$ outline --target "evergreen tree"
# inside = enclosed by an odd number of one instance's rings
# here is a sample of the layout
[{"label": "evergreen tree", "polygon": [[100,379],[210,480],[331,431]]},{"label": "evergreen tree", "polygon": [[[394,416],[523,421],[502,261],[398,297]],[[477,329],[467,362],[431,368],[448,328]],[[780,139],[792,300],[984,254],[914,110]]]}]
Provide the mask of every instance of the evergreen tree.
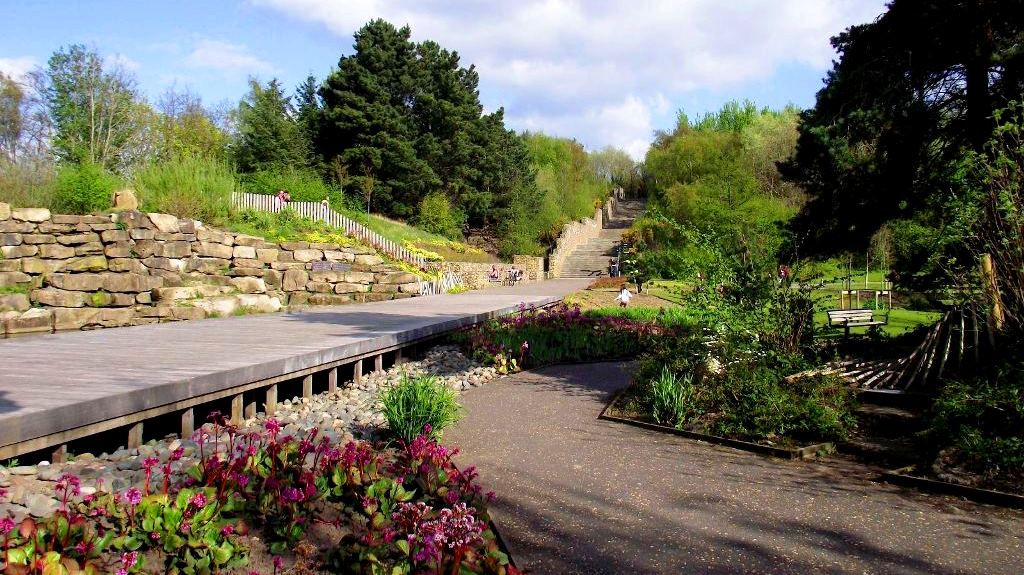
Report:
[{"label": "evergreen tree", "polygon": [[265,87],[255,79],[249,79],[250,92],[240,103],[237,112],[237,133],[231,148],[231,153],[239,169],[244,172],[252,172],[267,169],[300,168],[306,166],[307,150],[301,129],[294,119],[295,113],[289,97],[285,96],[279,82],[274,78]]},{"label": "evergreen tree", "polygon": [[320,171],[321,163],[315,147],[317,139],[321,110],[318,93],[318,86],[315,76],[310,75],[297,87],[295,96],[296,120],[304,141],[304,147],[307,152],[307,165]]}]

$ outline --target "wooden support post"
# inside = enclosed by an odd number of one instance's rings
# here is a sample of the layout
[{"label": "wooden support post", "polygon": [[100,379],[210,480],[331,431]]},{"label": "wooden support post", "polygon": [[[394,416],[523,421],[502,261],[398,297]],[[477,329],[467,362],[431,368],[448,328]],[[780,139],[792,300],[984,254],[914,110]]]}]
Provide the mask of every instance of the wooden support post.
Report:
[{"label": "wooden support post", "polygon": [[383,371],[383,354],[379,354],[374,357],[374,371]]},{"label": "wooden support post", "polygon": [[244,407],[244,417],[247,419],[251,419],[256,417],[257,409],[257,405],[255,401],[251,401],[246,403]]},{"label": "wooden support post", "polygon": [[353,382],[357,384],[361,383],[362,379],[362,373],[363,363],[362,359],[358,359],[353,365]]},{"label": "wooden support post", "polygon": [[275,413],[277,405],[277,395],[278,389],[276,384],[268,387],[266,391],[265,400],[265,412],[268,417],[272,416]]},{"label": "wooden support post", "polygon": [[302,383],[302,398],[311,398],[313,395],[313,375],[309,374],[304,377]]},{"label": "wooden support post", "polygon": [[232,397],[231,406],[231,413],[230,420],[233,425],[241,425],[243,422],[243,413],[244,405],[243,394],[240,393]]},{"label": "wooden support post", "polygon": [[333,367],[328,370],[328,392],[333,393],[337,391],[338,373],[338,367]]},{"label": "wooden support post", "polygon": [[399,348],[394,351],[394,365],[398,366],[404,364],[403,352],[403,348]]},{"label": "wooden support post", "polygon": [[65,463],[67,460],[67,444],[62,444],[55,449],[52,454],[50,459],[51,463]]},{"label": "wooden support post", "polygon": [[1005,318],[994,265],[991,254],[983,254],[981,260],[981,273],[984,287],[989,304],[989,316],[987,325],[990,344],[994,346],[995,340],[995,333],[1002,330]]},{"label": "wooden support post", "polygon": [[127,448],[130,449],[138,449],[142,444],[143,431],[144,423],[140,421],[131,426],[128,431]]},{"label": "wooden support post", "polygon": [[181,439],[190,439],[195,432],[194,423],[194,412],[193,408],[188,408],[182,412],[181,419]]}]

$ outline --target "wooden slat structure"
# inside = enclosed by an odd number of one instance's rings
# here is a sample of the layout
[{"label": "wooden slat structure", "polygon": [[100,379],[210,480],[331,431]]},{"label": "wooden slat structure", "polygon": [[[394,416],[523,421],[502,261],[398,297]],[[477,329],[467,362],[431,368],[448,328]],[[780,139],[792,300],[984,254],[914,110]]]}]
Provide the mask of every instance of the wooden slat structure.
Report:
[{"label": "wooden slat structure", "polygon": [[556,280],[477,292],[313,309],[295,313],[267,314],[57,334],[0,340],[0,460],[48,448],[106,431],[127,428],[129,444],[144,440],[143,421],[162,416],[180,414],[182,434],[188,435],[196,424],[193,408],[215,401],[230,400],[233,418],[255,413],[257,408],[272,414],[278,401],[278,383],[302,380],[302,394],[313,393],[306,377],[325,372],[324,380],[337,387],[337,367],[350,365],[357,380],[361,376],[366,358],[374,361],[365,367],[381,368],[384,353],[400,364],[402,348],[487,319],[517,311],[521,305],[546,306],[585,286],[586,280]]},{"label": "wooden slat structure", "polygon": [[355,221],[318,202],[303,202],[295,201],[282,205],[276,196],[271,195],[235,192],[232,196],[234,207],[276,213],[286,208],[294,211],[303,217],[322,222],[339,229],[344,230],[345,234],[360,239],[369,245],[393,258],[409,263],[423,269],[427,269],[427,261],[421,256],[414,254],[403,246],[376,233]]}]

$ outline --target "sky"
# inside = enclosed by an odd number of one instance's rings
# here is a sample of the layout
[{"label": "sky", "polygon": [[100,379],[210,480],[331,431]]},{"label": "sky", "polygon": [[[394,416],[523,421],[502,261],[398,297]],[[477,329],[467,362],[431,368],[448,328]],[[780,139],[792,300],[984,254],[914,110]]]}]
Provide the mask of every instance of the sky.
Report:
[{"label": "sky", "polygon": [[16,77],[46,62],[52,53],[65,45],[84,44],[136,75],[140,89],[153,102],[170,87],[199,94],[206,105],[235,104],[247,92],[247,78],[276,79],[293,89],[311,73],[322,80],[344,55],[352,54],[352,34],[370,19],[379,18],[411,28],[414,41],[430,39],[460,54],[463,66],[475,65],[480,75],[480,98],[487,112],[504,106],[508,127],[575,138],[591,150],[614,145],[641,160],[656,129],[672,130],[679,109],[691,117],[716,110],[726,101],[748,99],[760,106],[779,108],[789,104],[810,108],[835,55],[828,39],[851,25],[873,21],[885,8],[883,0],[447,0],[0,0],[3,28],[0,38],[0,71]]}]

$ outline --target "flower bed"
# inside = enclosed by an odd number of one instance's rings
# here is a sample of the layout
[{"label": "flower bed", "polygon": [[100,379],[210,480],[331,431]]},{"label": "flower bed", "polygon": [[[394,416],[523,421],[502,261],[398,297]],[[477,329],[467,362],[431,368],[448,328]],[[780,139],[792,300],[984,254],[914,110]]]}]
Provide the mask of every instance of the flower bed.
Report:
[{"label": "flower bed", "polygon": [[523,308],[516,314],[477,325],[453,336],[474,358],[486,364],[492,364],[502,373],[559,363],[633,358],[646,348],[652,338],[666,334],[667,328],[656,323],[623,318],[585,315],[578,306],[558,305],[543,309]]},{"label": "flower bed", "polygon": [[[0,519],[3,573],[130,573],[157,572],[193,574],[229,571],[247,566],[264,566],[271,572],[426,573],[517,573],[499,547],[485,507],[494,493],[482,494],[474,467],[460,469],[451,461],[456,452],[429,438],[430,430],[397,449],[379,449],[366,442],[331,443],[314,429],[301,436],[283,435],[279,421],[270,418],[261,432],[240,432],[217,415],[196,434],[201,451],[197,464],[181,467],[182,449],[175,450],[164,461],[154,457],[144,459],[145,485],[116,492],[82,493],[79,477],[64,475],[55,483],[61,506],[53,516],[37,521],[28,517],[17,524],[9,517]],[[284,555],[298,556],[286,570]],[[331,541],[320,546],[312,541]]]}]

